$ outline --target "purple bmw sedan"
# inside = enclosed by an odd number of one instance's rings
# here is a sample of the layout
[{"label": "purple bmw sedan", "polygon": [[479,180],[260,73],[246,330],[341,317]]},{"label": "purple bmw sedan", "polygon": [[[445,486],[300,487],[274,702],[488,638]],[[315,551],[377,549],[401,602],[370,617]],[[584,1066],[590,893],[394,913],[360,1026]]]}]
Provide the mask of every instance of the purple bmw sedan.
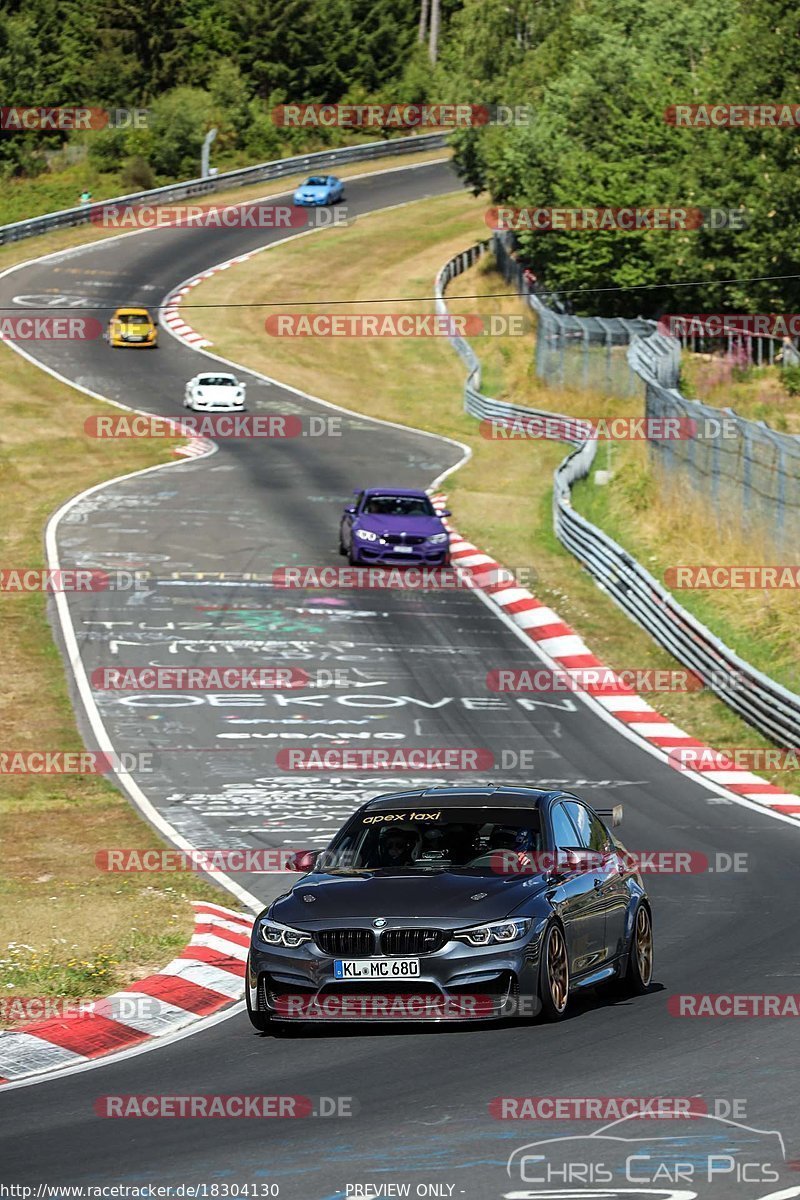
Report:
[{"label": "purple bmw sedan", "polygon": [[[376,487],[357,492],[355,502],[345,508],[340,525],[339,552],[347,557],[352,565],[372,563],[422,563],[435,566],[449,566],[449,536],[440,515],[436,513],[428,495],[422,490]],[[446,510],[441,516],[450,515]]]}]

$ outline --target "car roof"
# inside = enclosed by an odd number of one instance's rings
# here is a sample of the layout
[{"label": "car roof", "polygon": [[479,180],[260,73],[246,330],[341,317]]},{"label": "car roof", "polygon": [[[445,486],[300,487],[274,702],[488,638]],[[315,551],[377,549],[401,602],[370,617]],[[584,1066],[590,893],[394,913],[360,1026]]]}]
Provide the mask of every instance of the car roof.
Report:
[{"label": "car roof", "polygon": [[133,315],[142,315],[150,318],[149,311],[144,307],[133,305],[123,305],[116,308],[114,315],[117,315],[124,312]]},{"label": "car roof", "polygon": [[231,373],[216,371],[206,371],[199,373],[196,377],[197,379],[214,378],[220,378],[234,380],[237,378]]},{"label": "car roof", "polygon": [[383,810],[397,808],[399,804],[404,806],[421,801],[432,804],[439,808],[538,808],[546,801],[562,795],[561,791],[550,791],[526,787],[487,787],[466,786],[447,788],[430,788],[380,795],[367,802],[363,807],[370,810]]},{"label": "car roof", "polygon": [[389,486],[383,487],[370,487],[363,489],[365,494],[369,495],[374,494],[416,497],[429,499],[427,493],[421,489],[402,488]]}]

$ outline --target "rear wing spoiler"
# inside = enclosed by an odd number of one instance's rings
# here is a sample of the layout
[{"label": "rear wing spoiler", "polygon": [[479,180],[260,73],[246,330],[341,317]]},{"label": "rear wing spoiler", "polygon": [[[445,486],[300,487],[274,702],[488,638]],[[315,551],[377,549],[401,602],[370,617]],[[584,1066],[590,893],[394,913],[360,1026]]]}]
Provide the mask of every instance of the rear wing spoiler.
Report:
[{"label": "rear wing spoiler", "polygon": [[596,809],[598,816],[610,822],[614,828],[622,825],[623,815],[623,806],[620,804],[608,809]]}]

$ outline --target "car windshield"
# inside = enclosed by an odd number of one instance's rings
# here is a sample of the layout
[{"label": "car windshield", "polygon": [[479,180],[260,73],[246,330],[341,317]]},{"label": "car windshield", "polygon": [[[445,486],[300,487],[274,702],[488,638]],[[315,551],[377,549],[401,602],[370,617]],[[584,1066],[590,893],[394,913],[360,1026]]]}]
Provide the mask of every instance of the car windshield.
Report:
[{"label": "car windshield", "polygon": [[306,180],[305,186],[318,187],[327,186],[327,179],[324,177],[311,177]]},{"label": "car windshield", "polygon": [[435,511],[427,497],[388,495],[372,495],[366,499],[363,511],[368,514],[398,516],[435,516]]},{"label": "car windshield", "polygon": [[497,853],[506,850],[535,852],[542,849],[539,815],[534,809],[436,809],[435,801],[418,807],[365,811],[355,816],[318,860],[315,870],[335,874],[386,871],[394,873],[428,873],[446,870],[491,875],[497,873]]},{"label": "car windshield", "polygon": [[229,376],[214,376],[211,375],[207,376],[199,377],[198,382],[198,386],[236,386],[236,380]]},{"label": "car windshield", "polygon": [[130,312],[128,313],[120,313],[118,317],[118,321],[125,323],[148,323],[149,318],[146,314]]}]

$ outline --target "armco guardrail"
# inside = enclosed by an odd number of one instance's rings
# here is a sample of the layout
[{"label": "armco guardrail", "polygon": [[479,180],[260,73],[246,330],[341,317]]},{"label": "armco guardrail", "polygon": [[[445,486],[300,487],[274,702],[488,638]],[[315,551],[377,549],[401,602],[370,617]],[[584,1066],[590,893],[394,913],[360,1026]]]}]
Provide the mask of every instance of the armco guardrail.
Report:
[{"label": "armco guardrail", "polygon": [[[750,724],[780,746],[791,748],[800,745],[800,698],[749,665],[678,604],[674,597],[622,547],[574,510],[571,504],[571,485],[589,473],[596,454],[597,440],[574,441],[575,448],[555,470],[553,504],[555,531],[560,540],[590,572],[602,589],[630,616],[679,661],[694,671],[703,682]],[[480,393],[481,364],[467,342],[455,336],[450,340],[469,370],[463,395],[466,411],[480,419],[505,423],[540,417],[564,421],[568,428],[574,418],[493,399]],[[483,242],[455,256],[444,265],[435,281],[436,312],[447,314],[444,291],[451,280],[474,264],[490,247]]]},{"label": "armco guardrail", "polygon": [[398,156],[446,145],[446,134],[436,133],[405,138],[374,142],[273,161],[220,174],[204,179],[194,179],[39,216],[0,227],[0,245],[57,229],[90,223],[94,215],[98,215],[110,205],[132,205],[144,203],[164,204],[208,194],[231,187],[242,186],[344,163],[366,161],[378,158]]}]

